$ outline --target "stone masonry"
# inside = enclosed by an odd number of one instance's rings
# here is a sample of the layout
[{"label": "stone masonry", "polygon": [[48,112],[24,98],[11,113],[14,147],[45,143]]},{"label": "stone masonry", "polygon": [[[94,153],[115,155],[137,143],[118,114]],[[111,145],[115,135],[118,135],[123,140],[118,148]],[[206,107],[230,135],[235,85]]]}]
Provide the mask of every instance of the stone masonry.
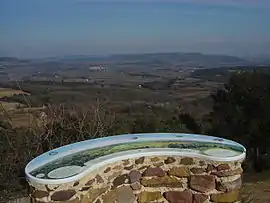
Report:
[{"label": "stone masonry", "polygon": [[135,159],[121,161],[111,164],[92,172],[80,180],[68,183],[56,185],[30,185],[30,195],[32,202],[39,203],[52,203],[56,202],[71,203],[208,203],[212,202],[223,203],[231,203],[240,202],[239,197],[239,192],[242,182],[242,170],[240,162],[236,162],[224,163],[187,157],[175,157],[156,156],[154,157],[139,157]]}]

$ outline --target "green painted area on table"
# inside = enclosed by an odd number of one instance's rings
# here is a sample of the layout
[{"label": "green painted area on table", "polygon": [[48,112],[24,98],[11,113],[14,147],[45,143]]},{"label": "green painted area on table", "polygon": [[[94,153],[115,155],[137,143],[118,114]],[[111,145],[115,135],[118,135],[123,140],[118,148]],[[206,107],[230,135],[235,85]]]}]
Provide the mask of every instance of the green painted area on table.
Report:
[{"label": "green painted area on table", "polygon": [[[164,148],[179,149],[183,149],[183,151],[188,150],[194,150],[202,154],[206,155],[205,150],[213,149],[217,148],[218,149],[223,149],[230,150],[235,152],[235,154],[239,154],[243,153],[243,149],[240,147],[232,145],[220,143],[203,142],[189,141],[161,141],[149,142],[139,141],[141,142],[124,143],[116,144],[108,146],[92,149],[87,150],[71,154],[58,159],[54,161],[48,163],[30,172],[31,175],[36,177],[39,174],[45,174],[41,179],[53,179],[48,176],[48,173],[58,168],[69,166],[78,166],[85,167],[85,163],[97,158],[111,154],[124,151],[140,149],[155,148]],[[71,175],[74,176],[82,171],[77,171],[79,172]]]}]

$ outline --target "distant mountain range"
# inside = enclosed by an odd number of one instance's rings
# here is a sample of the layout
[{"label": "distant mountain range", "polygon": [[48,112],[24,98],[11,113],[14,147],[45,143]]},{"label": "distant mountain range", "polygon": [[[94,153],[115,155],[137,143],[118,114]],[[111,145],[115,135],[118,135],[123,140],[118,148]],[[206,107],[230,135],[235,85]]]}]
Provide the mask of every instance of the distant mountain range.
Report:
[{"label": "distant mountain range", "polygon": [[4,63],[19,63],[28,62],[31,60],[25,59],[21,59],[14,57],[0,57],[0,64],[1,62]]},{"label": "distant mountain range", "polygon": [[96,56],[78,55],[66,56],[62,57],[54,58],[54,60],[62,61],[77,61],[75,62],[82,61],[86,61],[95,63],[110,64],[125,66],[134,67],[132,68],[147,66],[148,68],[161,66],[162,67],[166,66],[167,67],[187,66],[188,67],[192,66],[213,67],[227,66],[236,65],[250,65],[250,62],[248,60],[233,56],[223,55],[212,55],[197,53],[143,53],[141,54],[120,54]]},{"label": "distant mountain range", "polygon": [[[74,63],[91,63],[96,64],[109,65],[112,67],[117,67],[121,66],[121,68],[147,68],[151,69],[152,68],[163,67],[167,68],[184,67],[196,67],[215,68],[227,66],[259,65],[261,65],[259,61],[252,61],[238,57],[234,56],[222,55],[215,55],[196,53],[144,53],[140,54],[125,54],[103,55],[75,55],[59,57],[48,58],[44,58],[39,60],[32,60],[36,62],[38,61],[42,63],[47,62]],[[22,60],[15,58],[4,57],[0,57],[0,61],[10,61],[15,62],[30,61],[28,60]]]},{"label": "distant mountain range", "polygon": [[150,54],[144,54],[122,55],[113,55],[112,58],[114,59],[130,61],[151,62],[151,61],[164,63],[169,63],[175,65],[199,65],[204,66],[211,65],[240,64],[244,64],[249,63],[247,60],[232,56],[222,55],[209,55],[198,53],[152,53]]}]

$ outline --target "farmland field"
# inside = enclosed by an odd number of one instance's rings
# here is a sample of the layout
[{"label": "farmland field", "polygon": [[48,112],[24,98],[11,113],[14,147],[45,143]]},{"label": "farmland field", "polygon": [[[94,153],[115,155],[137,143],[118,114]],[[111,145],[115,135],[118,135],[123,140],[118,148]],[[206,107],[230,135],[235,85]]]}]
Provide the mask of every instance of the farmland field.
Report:
[{"label": "farmland field", "polygon": [[25,94],[29,94],[21,90],[17,90],[6,88],[1,88],[0,86],[0,98],[14,96],[12,95]]}]

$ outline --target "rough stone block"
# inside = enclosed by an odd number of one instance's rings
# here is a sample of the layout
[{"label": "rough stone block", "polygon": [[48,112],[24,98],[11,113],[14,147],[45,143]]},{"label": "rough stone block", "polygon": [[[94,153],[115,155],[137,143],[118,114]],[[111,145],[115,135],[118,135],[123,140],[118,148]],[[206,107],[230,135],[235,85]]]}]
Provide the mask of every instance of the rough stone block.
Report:
[{"label": "rough stone block", "polygon": [[122,187],[116,188],[110,191],[103,196],[102,195],[103,203],[134,203],[134,202],[136,199],[135,195],[133,193],[132,189],[128,186],[124,186]]},{"label": "rough stone block", "polygon": [[160,192],[144,192],[146,191],[139,193],[138,196],[138,202],[141,203],[147,203],[161,199],[163,197]]},{"label": "rough stone block", "polygon": [[163,171],[164,170],[158,167],[154,167],[156,168],[149,167],[143,174],[143,176],[155,176],[162,177],[166,175],[167,174]]},{"label": "rough stone block", "polygon": [[207,171],[203,168],[193,168],[189,170],[194,174],[202,174],[206,172]]},{"label": "rough stone block", "polygon": [[239,200],[240,196],[239,194],[240,194],[239,190],[234,190],[236,191],[233,191],[226,193],[212,194],[211,197],[211,201],[221,203],[230,203],[237,202]]},{"label": "rough stone block", "polygon": [[215,177],[211,175],[192,175],[190,179],[190,187],[195,190],[201,192],[208,192],[214,189],[215,189]]},{"label": "rough stone block", "polygon": [[168,174],[171,176],[184,177],[188,177],[190,176],[190,172],[188,167],[187,166],[183,166],[181,167],[174,167],[168,171]]},{"label": "rough stone block", "polygon": [[240,189],[242,185],[242,178],[239,178],[233,181],[226,182],[218,181],[217,184],[217,190],[221,191],[226,192],[234,190]]},{"label": "rough stone block", "polygon": [[215,175],[219,177],[224,177],[236,175],[242,174],[243,172],[242,168],[237,168],[237,169],[225,171],[220,171],[212,172],[211,174]]},{"label": "rough stone block", "polygon": [[185,157],[181,159],[180,164],[186,165],[190,165],[194,164],[194,162],[193,158]]},{"label": "rough stone block", "polygon": [[111,171],[111,167],[109,167],[105,169],[104,172],[105,173],[109,173],[107,172]]},{"label": "rough stone block", "polygon": [[130,183],[140,182],[141,176],[142,176],[140,172],[136,170],[134,170],[130,172],[128,176],[129,178]]},{"label": "rough stone block", "polygon": [[164,197],[165,195],[165,197],[168,201],[170,203],[192,203],[192,192],[188,190],[180,192],[176,191],[173,191],[165,192]]},{"label": "rough stone block", "polygon": [[146,158],[142,157],[140,158],[135,160],[135,164],[143,164],[145,159]]},{"label": "rough stone block", "polygon": [[203,203],[207,202],[208,198],[208,195],[202,194],[194,194],[193,197],[193,203]]},{"label": "rough stone block", "polygon": [[115,178],[113,182],[113,188],[114,188],[123,184],[128,183],[129,178],[127,174],[124,174],[120,176]]},{"label": "rough stone block", "polygon": [[61,190],[63,191],[58,191],[52,194],[51,199],[54,201],[66,201],[71,199],[76,193],[74,190]]},{"label": "rough stone block", "polygon": [[[101,188],[97,188],[89,190],[88,194],[87,198],[88,197],[89,202],[93,202],[97,197],[106,192],[109,188],[110,187],[105,187]],[[87,203],[87,201],[84,202]]]},{"label": "rough stone block", "polygon": [[183,184],[177,179],[173,177],[165,176],[163,177],[155,177],[150,179],[145,177],[142,178],[141,183],[143,186],[148,187],[167,187],[178,188],[182,187]]},{"label": "rough stone block", "polygon": [[88,186],[92,185],[95,181],[95,179],[89,179],[91,180],[87,181],[85,185]]},{"label": "rough stone block", "polygon": [[103,178],[99,175],[98,174],[95,178],[97,183],[104,183],[104,182]]}]

